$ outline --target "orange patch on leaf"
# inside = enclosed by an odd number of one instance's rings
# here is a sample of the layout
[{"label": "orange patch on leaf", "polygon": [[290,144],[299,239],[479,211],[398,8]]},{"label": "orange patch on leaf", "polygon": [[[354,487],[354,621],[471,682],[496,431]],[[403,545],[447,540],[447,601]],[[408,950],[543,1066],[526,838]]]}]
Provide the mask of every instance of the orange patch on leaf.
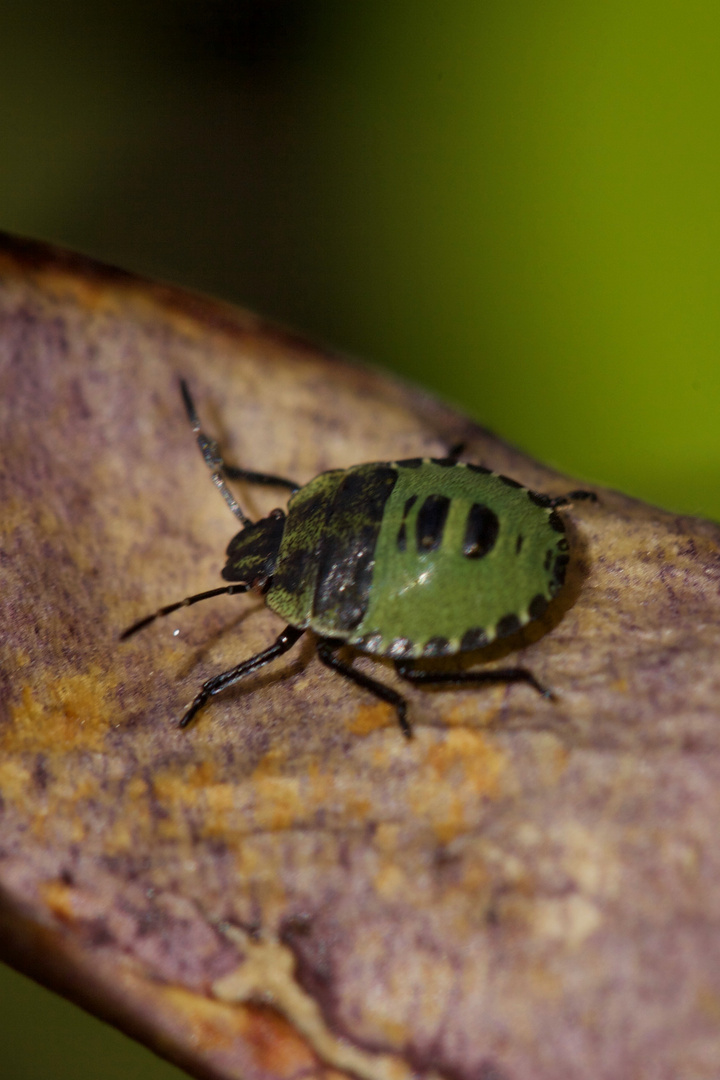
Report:
[{"label": "orange patch on leaf", "polygon": [[11,723],[3,735],[1,747],[5,753],[52,751],[55,755],[80,749],[98,751],[104,750],[104,737],[109,725],[103,671],[92,670],[59,678],[45,685],[39,693],[28,685],[23,686],[21,701],[10,708]]},{"label": "orange patch on leaf", "polygon": [[248,1006],[247,1010],[249,1017],[249,1025],[245,1032],[245,1038],[254,1051],[257,1064],[274,1076],[290,1078],[317,1065],[316,1055],[283,1017],[270,1008],[263,1006]]},{"label": "orange patch on leaf", "polygon": [[507,756],[483,734],[462,729],[453,729],[447,733],[445,739],[430,748],[427,755],[427,763],[438,778],[446,779],[450,773],[460,788],[467,788],[485,797],[496,798],[501,794],[501,783],[507,767]]},{"label": "orange patch on leaf", "polygon": [[375,731],[384,729],[393,721],[394,711],[389,705],[382,703],[373,705],[359,706],[346,725],[348,729],[353,735],[366,736]]},{"label": "orange patch on leaf", "polygon": [[41,885],[39,890],[49,910],[58,918],[64,922],[74,922],[75,914],[73,904],[73,890],[65,884],[59,881],[50,881]]}]

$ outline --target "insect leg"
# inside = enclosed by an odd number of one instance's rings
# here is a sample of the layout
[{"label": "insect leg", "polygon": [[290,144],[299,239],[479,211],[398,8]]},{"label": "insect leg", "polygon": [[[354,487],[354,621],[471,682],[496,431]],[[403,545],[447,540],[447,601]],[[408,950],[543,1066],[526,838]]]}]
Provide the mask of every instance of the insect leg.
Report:
[{"label": "insect leg", "polygon": [[594,492],[583,490],[575,490],[564,496],[559,496],[550,500],[549,505],[555,508],[567,505],[574,501],[580,501],[582,500],[594,502],[598,502],[598,497]]},{"label": "insect leg", "polygon": [[263,485],[283,487],[288,489],[293,493],[299,490],[299,485],[291,480],[270,474],[261,473],[245,469],[222,462],[222,470],[226,478],[234,480],[242,480],[246,482]]},{"label": "insect leg", "polygon": [[466,442],[463,440],[455,443],[449,448],[446,456],[446,460],[457,461],[466,450]]},{"label": "insect leg", "polygon": [[395,707],[401,729],[406,738],[412,738],[412,731],[406,716],[407,705],[405,699],[395,691],[363,673],[355,669],[351,665],[340,660],[336,655],[336,651],[343,643],[321,638],[317,644],[317,652],[322,663],[339,674],[372,693],[377,697]]},{"label": "insect leg", "polygon": [[284,487],[295,493],[300,486],[290,479],[244,469],[226,463],[219,451],[217,443],[206,436],[201,428],[199,418],[186,381],[181,379],[180,386],[185,408],[199,447],[206,463],[210,469],[213,481],[233,513],[244,524],[248,524],[249,520],[243,512],[225,484],[223,477],[233,480],[242,480],[246,482],[274,486]]},{"label": "insect leg", "polygon": [[195,715],[211,697],[234,685],[245,677],[289,650],[305,631],[292,626],[287,626],[277,639],[273,645],[229,670],[214,677],[205,682],[178,724],[179,728],[186,728]]},{"label": "insect leg", "polygon": [[554,696],[551,691],[541,685],[530,671],[520,667],[495,669],[476,672],[436,672],[415,668],[411,661],[396,661],[395,666],[399,676],[415,684],[448,684],[453,685],[495,683],[512,683],[523,682],[535,689],[541,696],[552,699]]}]

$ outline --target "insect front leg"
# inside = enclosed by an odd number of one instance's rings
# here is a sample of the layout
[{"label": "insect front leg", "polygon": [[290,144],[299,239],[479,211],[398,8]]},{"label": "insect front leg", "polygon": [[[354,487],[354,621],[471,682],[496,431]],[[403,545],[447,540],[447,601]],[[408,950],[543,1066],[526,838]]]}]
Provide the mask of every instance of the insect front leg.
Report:
[{"label": "insect front leg", "polygon": [[305,631],[288,625],[272,646],[241,663],[234,668],[220,674],[205,682],[178,724],[179,728],[185,728],[211,697],[230,687],[289,650]]},{"label": "insect front leg", "polygon": [[271,474],[266,474],[244,469],[236,466],[230,465],[223,461],[222,464],[222,471],[226,478],[234,480],[241,480],[245,482],[263,485],[283,487],[289,489],[292,494],[299,490],[299,485],[291,480]]}]

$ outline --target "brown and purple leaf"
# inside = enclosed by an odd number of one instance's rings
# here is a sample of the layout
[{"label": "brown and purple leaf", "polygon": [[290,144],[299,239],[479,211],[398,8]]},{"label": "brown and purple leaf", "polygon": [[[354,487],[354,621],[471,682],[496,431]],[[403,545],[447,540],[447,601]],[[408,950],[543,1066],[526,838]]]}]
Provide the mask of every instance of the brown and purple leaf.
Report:
[{"label": "brown and purple leaf", "polygon": [[[320,665],[308,635],[285,657],[211,703],[185,732],[175,726],[202,681],[269,645],[283,626],[256,596],[218,598],[160,621],[121,645],[120,630],[162,604],[220,585],[224,550],[237,528],[201,461],[178,394],[178,377],[188,379],[205,425],[233,462],[306,481],[325,468],[440,453],[464,439],[467,456],[553,495],[579,485],[536,464],[413,388],[312,346],[246,313],[44,247],[4,237],[0,246],[0,936],[4,958],[104,1015],[198,1076],[252,1080],[410,1080],[533,1080],[715,1077],[720,1059],[720,692],[720,528],[660,511],[611,492],[566,510],[573,554],[568,583],[540,624],[486,653],[488,664],[522,663],[557,694],[552,702],[521,685],[459,690],[407,688],[414,739],[403,739],[392,710]],[[282,492],[237,485],[248,512],[264,515],[283,498]],[[392,666],[364,657],[357,665],[396,686]]]}]

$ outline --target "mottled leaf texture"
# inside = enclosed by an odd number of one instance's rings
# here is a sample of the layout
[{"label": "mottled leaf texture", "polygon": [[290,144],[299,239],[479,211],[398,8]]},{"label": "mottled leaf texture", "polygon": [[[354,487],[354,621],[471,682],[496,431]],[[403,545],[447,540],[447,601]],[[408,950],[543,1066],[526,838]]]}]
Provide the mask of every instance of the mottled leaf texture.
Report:
[{"label": "mottled leaf texture", "polygon": [[[539,466],[417,391],[268,326],[250,314],[7,236],[0,242],[0,913],[3,956],[131,1032],[197,1076],[251,1080],[545,1080],[715,1078],[720,1073],[720,652],[720,528],[660,511],[609,491],[565,509],[572,554],[566,586],[533,627],[462,662],[526,666],[556,697],[544,700],[528,684],[436,689],[400,683],[390,663],[359,656],[357,666],[407,693],[415,738],[403,739],[392,709],[318,663],[309,634],[282,658],[211,703],[184,732],[175,726],[202,681],[271,644],[283,626],[255,594],[217,598],[158,621],[122,644],[118,632],[156,607],[220,585],[224,551],[238,526],[210,480],[185,416],[177,380],[187,378],[204,424],[232,462],[305,482],[321,470],[372,460],[436,456],[463,440],[465,457],[554,496],[580,486]],[[253,518],[285,502],[287,492],[235,483],[235,494]]]}]

